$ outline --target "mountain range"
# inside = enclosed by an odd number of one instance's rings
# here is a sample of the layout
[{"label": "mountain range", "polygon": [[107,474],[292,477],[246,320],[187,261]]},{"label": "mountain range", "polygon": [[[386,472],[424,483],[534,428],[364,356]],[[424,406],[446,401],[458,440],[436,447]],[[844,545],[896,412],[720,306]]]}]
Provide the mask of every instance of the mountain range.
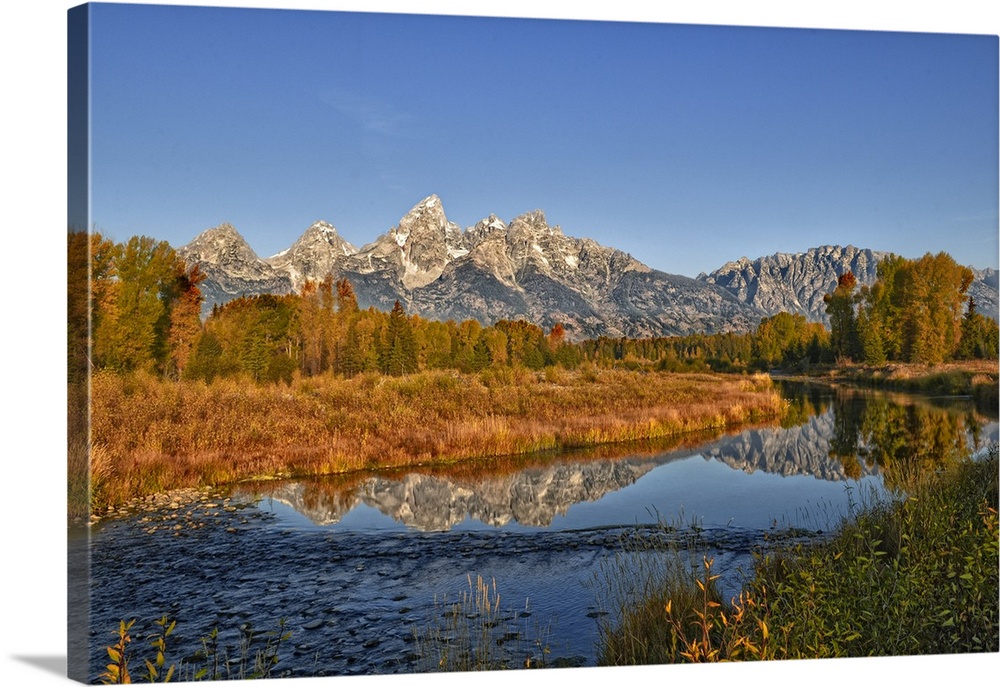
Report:
[{"label": "mountain range", "polygon": [[[177,252],[190,265],[198,262],[206,278],[202,285],[204,312],[235,297],[265,293],[282,294],[299,290],[307,279],[346,278],[352,283],[360,306],[389,310],[397,300],[410,312],[430,319],[477,320],[486,326],[502,319],[524,319],[548,329],[560,322],[571,339],[605,336],[645,337],[752,330],[762,318],[783,311],[802,314],[812,321],[827,322],[822,296],[833,290],[840,275],[851,269],[861,285],[874,283],[877,261],[889,254],[855,247],[825,246],[794,254],[777,254],[752,260],[743,257],[697,279],[655,270],[626,253],[585,238],[575,238],[548,224],[543,212],[537,210],[520,215],[508,223],[491,214],[465,230],[447,219],[441,200],[433,194],[414,206],[394,228],[358,249],[342,238],[334,226],[324,221],[314,222],[288,249],[268,258],[260,258],[229,223],[206,230]],[[996,318],[998,305],[997,271],[979,269],[970,291],[980,311]]]}]

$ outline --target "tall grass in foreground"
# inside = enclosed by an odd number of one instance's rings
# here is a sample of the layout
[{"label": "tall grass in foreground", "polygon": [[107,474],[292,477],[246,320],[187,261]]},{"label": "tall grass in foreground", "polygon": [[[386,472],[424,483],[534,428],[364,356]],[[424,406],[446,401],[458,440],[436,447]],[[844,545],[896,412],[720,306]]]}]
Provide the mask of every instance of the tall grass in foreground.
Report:
[{"label": "tall grass in foreground", "polygon": [[673,603],[686,621],[694,620],[695,609],[701,606],[707,594],[714,608],[722,601],[714,584],[702,586],[698,576],[698,561],[702,551],[698,542],[696,522],[687,527],[679,521],[675,524],[662,522],[656,527],[636,530],[623,538],[613,558],[603,561],[596,582],[596,594],[603,616],[598,625],[599,660],[603,665],[638,665],[664,662],[664,651],[676,655],[678,636],[671,631],[671,619],[663,609]]},{"label": "tall grass in foreground", "polygon": [[240,625],[237,646],[226,646],[220,642],[218,628],[213,629],[208,636],[202,638],[202,649],[178,663],[167,660],[170,649],[169,639],[176,628],[176,621],[164,616],[154,623],[154,630],[146,639],[152,652],[148,654],[134,645],[133,630],[136,620],[122,621],[114,633],[117,641],[106,648],[109,662],[98,678],[101,684],[166,683],[176,677],[179,681],[204,681],[264,679],[277,676],[275,669],[279,662],[279,650],[291,637],[291,633],[284,630],[285,620],[279,621],[277,630],[257,632],[249,622]]},{"label": "tall grass in foreground", "polygon": [[290,384],[257,385],[229,378],[211,383],[166,381],[149,375],[94,374],[92,385],[91,505],[97,511],[139,496],[180,487],[220,484],[253,477],[335,474],[367,469],[397,467],[665,437],[701,429],[725,427],[779,416],[784,403],[767,376],[681,375],[593,369],[547,373],[512,368],[465,375],[449,371],[430,371],[398,378],[368,374],[349,379],[334,377],[297,378]]},{"label": "tall grass in foreground", "polygon": [[985,459],[967,460],[940,474],[930,475],[907,496],[865,506],[845,522],[831,540],[785,550],[760,558],[754,575],[739,598],[724,602],[717,595],[711,559],[706,559],[694,580],[689,559],[675,555],[664,562],[666,584],[640,582],[631,603],[622,604],[622,615],[602,631],[598,662],[605,664],[912,655],[998,651],[998,563],[998,452],[994,446]]}]

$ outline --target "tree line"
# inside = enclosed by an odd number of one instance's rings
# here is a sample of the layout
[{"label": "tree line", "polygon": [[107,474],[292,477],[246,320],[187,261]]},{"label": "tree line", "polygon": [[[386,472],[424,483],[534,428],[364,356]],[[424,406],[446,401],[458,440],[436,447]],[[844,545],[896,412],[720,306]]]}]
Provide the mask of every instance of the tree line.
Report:
[{"label": "tree line", "polygon": [[487,327],[474,320],[441,322],[406,314],[400,302],[389,312],[360,308],[352,286],[347,279],[307,281],[299,294],[243,296],[214,307],[205,321],[200,320],[202,274],[197,265],[189,267],[167,243],[138,235],[118,244],[97,233],[71,232],[69,240],[69,357],[71,378],[87,366],[124,373],[141,370],[172,379],[212,379],[222,376],[246,375],[256,381],[288,381],[296,371],[307,376],[332,373],[349,376],[365,372],[401,375],[425,369],[453,368],[470,373],[501,364],[536,369],[558,364],[572,368],[580,363],[579,351],[565,340],[565,330],[557,324],[548,331],[525,321],[500,321]]},{"label": "tree line", "polygon": [[575,344],[581,351],[583,359],[635,369],[648,368],[671,372],[750,372],[789,367],[802,368],[833,361],[829,332],[822,324],[810,322],[803,315],[782,312],[762,320],[754,332],[746,333],[721,333],[632,339],[628,338],[600,337]]},{"label": "tree line", "polygon": [[891,255],[878,263],[876,283],[858,288],[856,279],[850,271],[841,276],[833,292],[824,296],[831,323],[831,342],[836,358],[877,365],[890,361],[936,364],[957,359],[996,358],[998,349],[998,323],[979,312],[973,299],[966,294],[975,277],[970,269],[957,264],[949,254],[943,252],[911,260]]},{"label": "tree line", "polygon": [[[290,381],[295,374],[351,376],[366,372],[401,375],[428,369],[454,369],[469,373],[500,366],[576,368],[583,363],[671,371],[711,371],[738,372],[830,364],[848,359],[876,364],[890,360],[937,362],[958,358],[997,358],[997,324],[982,315],[965,296],[972,275],[944,253],[912,261],[892,256],[879,264],[877,283],[859,290],[852,274],[846,273],[825,300],[832,328],[808,321],[801,315],[782,312],[762,320],[754,332],[707,334],[638,339],[603,337],[577,342],[567,342],[565,329],[558,323],[548,331],[523,320],[502,320],[486,327],[475,320],[441,322],[407,314],[398,301],[390,312],[359,308],[354,289],[348,279],[308,281],[298,294],[244,296],[214,307],[204,322],[200,316],[202,274],[196,265],[189,268],[168,244],[140,235],[118,244],[96,233],[70,233],[69,355],[71,377],[86,365],[121,372],[142,370],[171,379],[211,379],[243,375],[259,382]],[[88,290],[91,319],[80,306],[79,289]]]},{"label": "tree line", "polygon": [[195,343],[203,331],[199,312],[203,298],[197,285],[205,279],[196,265],[189,268],[167,243],[143,236],[136,236],[117,244],[98,233],[75,231],[68,235],[68,359],[70,380],[78,379],[88,366],[122,372],[142,370],[176,378],[185,366]]}]

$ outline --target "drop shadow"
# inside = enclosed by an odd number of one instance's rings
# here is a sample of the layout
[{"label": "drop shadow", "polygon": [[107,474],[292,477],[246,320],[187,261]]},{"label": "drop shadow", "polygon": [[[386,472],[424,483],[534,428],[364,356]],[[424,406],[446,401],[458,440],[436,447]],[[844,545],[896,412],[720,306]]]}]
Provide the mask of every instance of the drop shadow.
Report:
[{"label": "drop shadow", "polygon": [[61,677],[67,677],[67,655],[41,655],[37,656],[25,655],[15,655],[10,658]]}]

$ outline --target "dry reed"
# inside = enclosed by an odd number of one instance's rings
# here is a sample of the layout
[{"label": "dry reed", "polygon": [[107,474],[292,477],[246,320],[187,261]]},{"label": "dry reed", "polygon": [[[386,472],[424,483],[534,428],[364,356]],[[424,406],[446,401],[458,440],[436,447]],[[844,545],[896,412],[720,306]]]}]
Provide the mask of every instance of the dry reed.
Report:
[{"label": "dry reed", "polygon": [[250,478],[331,474],[580,447],[606,443],[655,439],[703,429],[726,427],[780,415],[784,403],[766,376],[650,373],[615,370],[562,371],[557,375],[514,369],[467,375],[449,371],[425,372],[398,378],[379,376],[295,378],[291,384],[256,385],[244,380],[223,379],[211,383],[166,381],[147,375],[96,374],[92,384],[91,507],[100,509],[135,497],[179,487],[226,483]]}]

